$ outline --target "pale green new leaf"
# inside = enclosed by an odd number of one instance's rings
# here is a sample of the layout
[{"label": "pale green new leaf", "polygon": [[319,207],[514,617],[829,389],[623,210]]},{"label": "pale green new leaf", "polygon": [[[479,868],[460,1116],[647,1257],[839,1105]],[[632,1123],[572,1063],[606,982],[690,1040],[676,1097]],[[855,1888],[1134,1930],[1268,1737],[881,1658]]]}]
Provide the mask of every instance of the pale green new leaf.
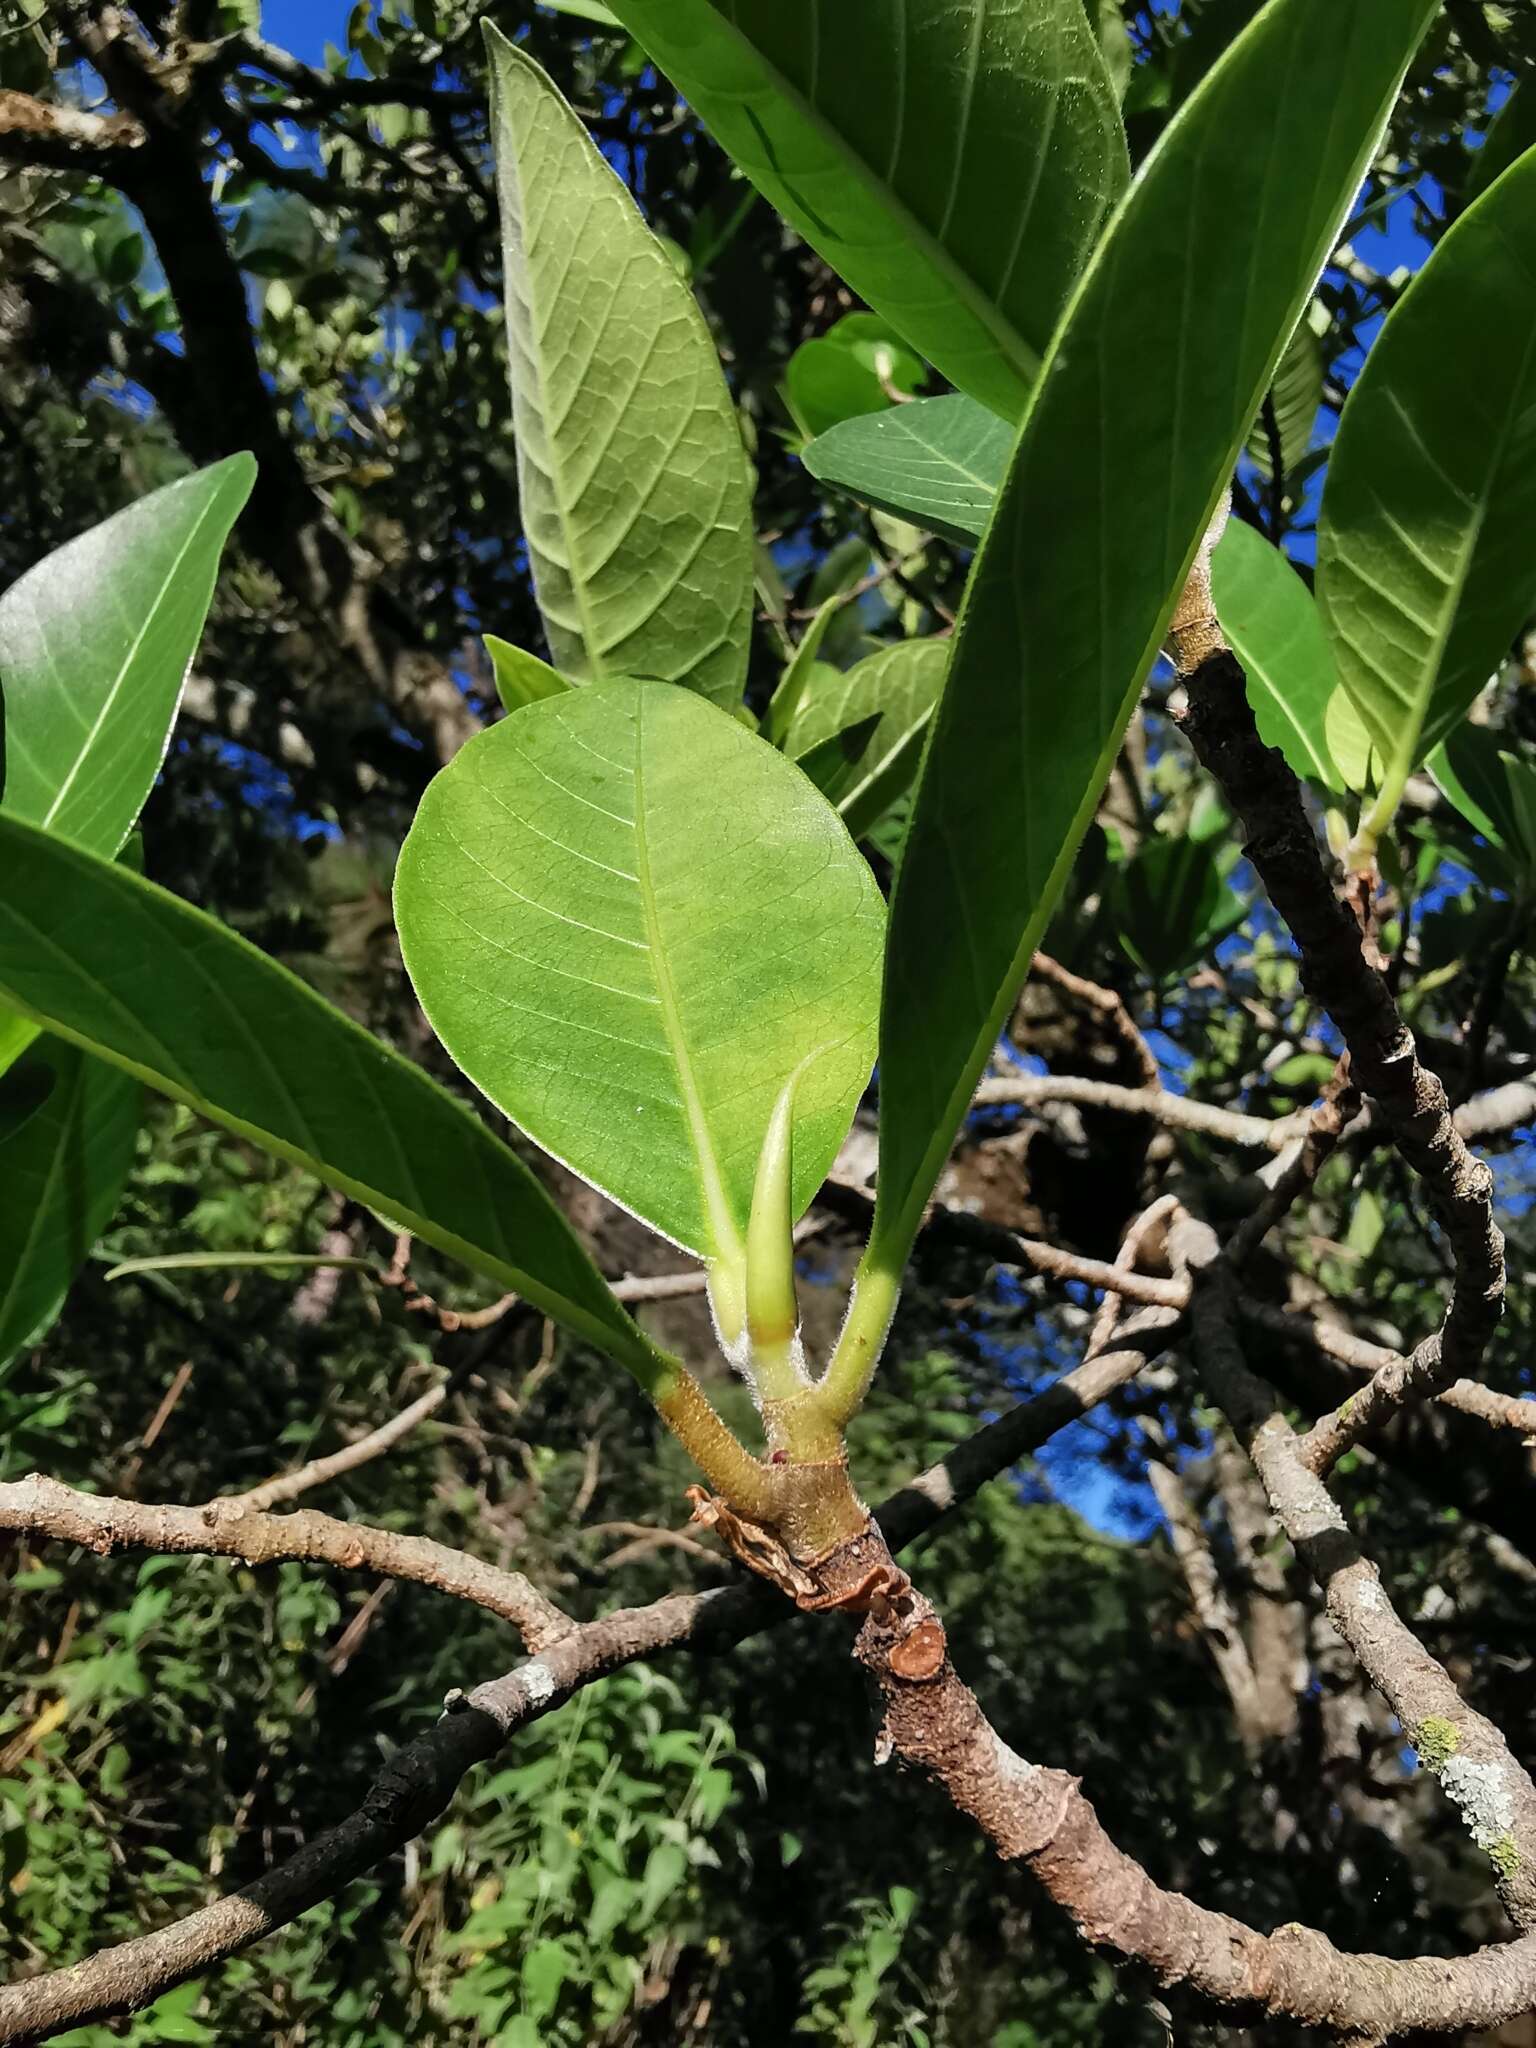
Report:
[{"label": "pale green new leaf", "polygon": [[957,395],[913,401],[885,412],[844,421],[810,443],[801,456],[809,472],[819,480],[839,487],[860,501],[962,545],[972,545],[984,531],[1012,449],[1014,434],[1006,423],[974,399]]},{"label": "pale green new leaf", "polygon": [[[273,961],[206,915],[123,868],[0,814],[0,1001],[400,1223],[434,1247],[488,1275],[608,1351],[651,1387],[666,1370],[607,1288],[560,1212],[519,1159],[444,1089]],[[532,710],[496,729],[514,732]]]},{"label": "pale green new leaf", "polygon": [[880,1197],[870,1270],[887,1276],[900,1266],[980,1072],[1054,906],[1184,582],[1280,355],[1340,228],[1414,48],[1434,11],[1433,0],[1271,0],[1164,133],[1093,259],[1040,380],[967,593],[896,883],[882,1019]]},{"label": "pale green new leaf", "polygon": [[785,751],[798,761],[835,734],[858,729],[873,717],[878,722],[837,781],[827,790],[855,838],[863,837],[902,794],[917,773],[922,739],[943,689],[950,644],[942,640],[913,640],[894,645],[864,658],[847,671],[818,676],[814,687],[805,697],[784,741]]},{"label": "pale green new leaf", "polygon": [[706,1258],[731,1257],[744,1237],[759,1153],[777,1098],[795,1070],[794,1189],[797,1216],[819,1188],[844,1137],[873,1060],[884,909],[872,877],[835,813],[785,757],[736,720],[685,691],[611,681],[535,706],[472,740],[429,786],[403,850],[396,879],[396,913],[406,964],[428,1019],[455,1060],[501,1109],[549,1151],[667,1236]]},{"label": "pale green new leaf", "polygon": [[613,9],[770,202],[874,310],[953,383],[1009,418],[1018,418],[1062,308],[1129,170],[1114,88],[1081,0],[613,0]]},{"label": "pale green new leaf", "polygon": [[1500,661],[1536,599],[1536,152],[1519,160],[1448,231],[1381,330],[1344,408],[1330,463],[1319,526],[1317,594],[1341,677],[1383,761],[1382,792],[1370,824],[1377,830],[1391,815],[1411,770],[1457,725]]},{"label": "pale green new leaf", "polygon": [[1331,752],[1327,729],[1328,706],[1339,684],[1331,652],[1312,594],[1285,555],[1251,527],[1233,519],[1212,555],[1212,594],[1217,615],[1229,643],[1247,673],[1249,700],[1262,738],[1282,752],[1294,772],[1341,791],[1349,786]]},{"label": "pale green new leaf", "polygon": [[566,693],[572,686],[559,672],[533,654],[495,635],[485,634],[484,643],[492,663],[494,680],[504,710],[510,714],[546,698]]},{"label": "pale green new leaf", "polygon": [[554,84],[534,62],[487,24],[504,260],[509,355],[521,509],[536,591],[555,667],[575,682],[626,674],[681,682],[729,706],[741,698],[750,635],[753,568],[749,473],[731,400],[708,329],[688,287]]},{"label": "pale green new leaf", "polygon": [[0,682],[5,716],[5,812],[109,857],[122,846],[159,772],[210,601],[223,546],[255,480],[255,460],[242,453],[149,494],[47,556],[0,597]]},{"label": "pale green new leaf", "polygon": [[81,1263],[116,1209],[133,1159],[140,1114],[140,1086],[130,1077],[51,1036],[43,1036],[6,1077],[7,1090],[38,1082],[41,1104],[0,1138],[0,1368],[53,1320]]}]

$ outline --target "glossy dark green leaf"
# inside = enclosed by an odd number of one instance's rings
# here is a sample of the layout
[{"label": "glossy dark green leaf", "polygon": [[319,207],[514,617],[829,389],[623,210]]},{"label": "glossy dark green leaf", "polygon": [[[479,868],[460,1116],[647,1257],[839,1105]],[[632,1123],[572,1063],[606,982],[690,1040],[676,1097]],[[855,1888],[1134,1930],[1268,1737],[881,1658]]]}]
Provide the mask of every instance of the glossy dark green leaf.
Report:
[{"label": "glossy dark green leaf", "polygon": [[110,857],[125,841],[162,765],[187,675],[204,624],[224,542],[255,481],[255,461],[243,453],[151,493],[45,558],[0,597],[0,679],[6,727],[5,812]]},{"label": "glossy dark green leaf", "polygon": [[896,883],[882,1020],[880,1203],[870,1270],[898,1269],[986,1058],[1054,905],[1178,596],[1279,358],[1345,216],[1414,47],[1434,11],[1432,0],[1271,0],[1167,130],[1096,253],[1044,371],[968,589]]},{"label": "glossy dark green leaf", "polygon": [[751,627],[752,529],[748,468],[731,400],[709,331],[688,287],[552,80],[527,56],[487,24],[521,513],[547,638],[556,667],[574,682],[627,674],[681,682],[727,705],[741,697]]},{"label": "glossy dark green leaf", "polygon": [[1015,438],[1008,425],[985,407],[962,395],[912,401],[882,413],[846,421],[821,435],[802,452],[809,473],[865,503],[965,546],[974,543],[985,529]]},{"label": "glossy dark green leaf", "polygon": [[1506,652],[1536,598],[1536,152],[1522,158],[1455,222],[1387,320],[1343,408],[1319,522],[1317,595],[1340,675],[1382,758],[1381,792],[1365,829],[1375,833],[1392,816],[1408,775],[1459,722]]},{"label": "glossy dark green leaf", "polygon": [[13,1104],[23,1091],[34,1100],[33,1111],[0,1132],[0,1367],[53,1320],[80,1265],[116,1209],[134,1154],[142,1094],[136,1080],[50,1036],[43,1036],[6,1075],[6,1091]]},{"label": "glossy dark green leaf", "polygon": [[835,812],[784,757],[736,719],[684,690],[612,680],[530,708],[470,741],[429,787],[400,858],[395,895],[402,949],[422,1007],[449,1053],[493,1102],[549,1151],[667,1236],[707,1259],[734,1259],[744,1239],[762,1141],[780,1093],[795,1073],[794,1213],[808,1205],[841,1144],[872,1067],[884,917],[878,889]]},{"label": "glossy dark green leaf", "polygon": [[1312,594],[1285,555],[1251,527],[1233,519],[1212,555],[1212,587],[1215,609],[1224,632],[1247,674],[1249,697],[1262,738],[1282,752],[1294,772],[1341,791],[1350,786],[1334,758],[1328,738],[1328,706],[1339,686],[1331,652]]},{"label": "glossy dark green leaf", "polygon": [[1536,145],[1536,86],[1528,75],[1512,91],[1497,115],[1473,160],[1466,182],[1464,198],[1467,204],[1473,203],[1520,157]]},{"label": "glossy dark green leaf", "polygon": [[[153,884],[54,837],[0,815],[0,1001],[392,1218],[431,1244],[518,1292],[628,1366],[646,1386],[665,1370],[591,1264],[557,1207],[514,1153],[439,1085],[244,940]],[[515,730],[530,710],[496,730]]]},{"label": "glossy dark green leaf", "polygon": [[1463,723],[1431,756],[1427,765],[1437,785],[1466,820],[1499,851],[1507,855],[1516,873],[1528,882],[1536,878],[1536,766],[1519,752],[1508,735]]},{"label": "glossy dark green leaf", "polygon": [[1081,0],[614,0],[613,9],[771,203],[875,311],[954,384],[1016,419],[1072,286],[1129,171],[1115,94]]}]

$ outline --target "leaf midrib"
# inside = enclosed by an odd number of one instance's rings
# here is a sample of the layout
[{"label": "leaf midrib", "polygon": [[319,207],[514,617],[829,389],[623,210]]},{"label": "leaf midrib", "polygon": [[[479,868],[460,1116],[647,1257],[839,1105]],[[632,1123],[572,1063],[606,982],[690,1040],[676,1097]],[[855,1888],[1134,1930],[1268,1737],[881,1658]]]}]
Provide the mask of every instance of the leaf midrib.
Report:
[{"label": "leaf midrib", "polygon": [[674,1063],[704,1199],[703,1222],[715,1241],[712,1247],[715,1256],[740,1258],[740,1238],[728,1203],[692,1061],[660,921],[652,872],[647,828],[644,765],[644,692],[637,698],[634,725],[634,773],[636,868],[638,892],[665,1038]]},{"label": "leaf midrib", "polygon": [[136,662],[146,637],[162,611],[166,594],[177,576],[188,553],[203,530],[212,507],[206,504],[189,530],[169,569],[161,580],[152,605],[135,635],[128,649],[69,770],[60,784],[40,824],[43,829],[49,829],[91,752],[104,723],[111,712],[127,677]]}]

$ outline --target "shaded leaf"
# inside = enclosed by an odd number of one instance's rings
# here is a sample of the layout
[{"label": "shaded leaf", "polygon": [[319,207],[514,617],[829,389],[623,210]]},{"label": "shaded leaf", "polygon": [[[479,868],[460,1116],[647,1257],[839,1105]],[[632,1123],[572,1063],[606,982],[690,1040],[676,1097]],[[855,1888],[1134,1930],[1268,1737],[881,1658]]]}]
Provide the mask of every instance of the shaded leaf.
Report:
[{"label": "shaded leaf", "polygon": [[448,1051],[495,1104],[552,1153],[668,1237],[706,1258],[733,1255],[745,1233],[759,1153],[778,1094],[804,1064],[795,1094],[794,1205],[798,1216],[824,1180],[872,1067],[883,913],[873,879],[834,812],[787,760],[740,723],[686,692],[613,680],[531,708],[470,741],[429,787],[402,853],[396,880],[397,916],[406,963],[426,1014]]},{"label": "shaded leaf", "polygon": [[827,334],[802,343],[790,358],[783,382],[784,399],[802,435],[818,436],[844,420],[887,410],[895,404],[892,391],[910,395],[920,388],[926,376],[924,365],[894,334],[886,323],[868,312],[845,315]]},{"label": "shaded leaf", "polygon": [[733,408],[708,329],[688,287],[552,81],[531,59],[487,24],[520,501],[538,600],[555,666],[574,681],[629,674],[682,682],[728,705],[741,696],[750,633],[753,562],[748,471]]},{"label": "shaded leaf", "polygon": [[1128,956],[1156,982],[1166,982],[1194,967],[1220,938],[1240,923],[1247,905],[1224,878],[1223,857],[1230,849],[1189,838],[1159,837],[1152,838],[1134,859],[1115,872],[1106,892],[1104,917]]},{"label": "shaded leaf", "polygon": [[0,1367],[53,1320],[81,1263],[117,1208],[133,1158],[140,1114],[140,1088],[134,1079],[47,1035],[33,1046],[5,1078],[8,1098],[24,1092],[34,1101],[33,1110],[0,1134]]},{"label": "shaded leaf", "polygon": [[973,399],[957,395],[914,401],[879,414],[846,421],[818,437],[803,452],[805,467],[819,480],[836,486],[863,502],[965,546],[975,542],[985,529],[1015,438],[1007,424]]},{"label": "shaded leaf", "polygon": [[1070,290],[1129,171],[1114,91],[1080,0],[737,0],[615,0],[613,9],[771,203],[867,303],[952,382],[1010,418],[1018,416]]},{"label": "shaded leaf", "polygon": [[906,641],[866,657],[847,671],[820,675],[792,724],[785,743],[786,751],[804,763],[804,755],[837,734],[868,729],[865,737],[835,784],[818,783],[837,805],[855,839],[865,836],[915,779],[924,734],[942,690],[949,652],[947,640]]}]

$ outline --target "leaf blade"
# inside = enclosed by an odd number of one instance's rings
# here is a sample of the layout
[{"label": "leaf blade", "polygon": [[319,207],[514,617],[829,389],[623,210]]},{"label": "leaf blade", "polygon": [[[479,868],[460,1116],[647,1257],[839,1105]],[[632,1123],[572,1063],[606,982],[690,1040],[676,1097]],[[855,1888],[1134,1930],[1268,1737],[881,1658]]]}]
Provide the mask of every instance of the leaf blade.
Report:
[{"label": "leaf blade", "polygon": [[714,346],[693,296],[555,85],[532,60],[487,24],[506,284],[506,309],[520,496],[536,591],[555,667],[574,681],[628,674],[681,682],[729,706],[740,699],[750,638],[753,540],[746,457]]},{"label": "leaf blade", "polygon": [[794,1187],[798,1215],[826,1176],[872,1066],[883,909],[872,878],[835,814],[788,761],[734,718],[664,685],[609,681],[529,709],[472,740],[430,786],[402,853],[395,890],[403,953],[425,1011],[448,1052],[498,1106],[554,1156],[674,1241],[706,1258],[731,1255],[745,1234],[759,1152],[778,1096],[797,1067]]},{"label": "leaf blade", "polygon": [[1389,818],[1408,775],[1459,722],[1507,649],[1536,594],[1536,491],[1530,479],[1536,464],[1536,157],[1535,152],[1519,159],[1449,229],[1378,335],[1342,412],[1319,520],[1317,594],[1341,678],[1383,761],[1382,789],[1372,826]]},{"label": "leaf blade", "polygon": [[444,1089],[247,942],[155,885],[21,822],[0,816],[0,998],[61,1036],[369,1205],[398,1218],[423,1239],[523,1295],[616,1357],[649,1386],[661,1370],[651,1349],[606,1287],[559,1211],[520,1160]]},{"label": "leaf blade", "polygon": [[915,400],[886,412],[844,421],[818,437],[803,451],[802,460],[810,474],[881,510],[906,519],[960,545],[974,545],[984,531],[1011,455],[1014,436],[1007,423],[973,400],[961,395]]},{"label": "leaf blade", "polygon": [[110,857],[123,845],[161,766],[211,597],[221,549],[255,481],[255,459],[244,453],[183,478],[135,502],[45,558],[0,597],[0,687],[4,696],[6,751],[5,811]]},{"label": "leaf blade", "polygon": [[[1328,0],[1272,0],[1166,131],[1092,261],[1045,369],[971,580],[897,878],[882,1016],[881,1167],[871,1271],[898,1269],[995,1037],[1063,883],[1176,600],[1279,355],[1337,233],[1411,54],[1434,10],[1428,0],[1373,0],[1344,14]],[[1263,217],[1270,227],[1261,270],[1243,223]],[[1321,139],[1311,115],[1325,94],[1333,117]],[[1190,327],[1197,292],[1202,312],[1198,342]]]},{"label": "leaf blade", "polygon": [[1328,706],[1338,682],[1329,645],[1311,593],[1285,555],[1251,527],[1233,519],[1212,555],[1212,595],[1220,625],[1244,668],[1260,737],[1281,751],[1294,772],[1342,791],[1347,785],[1330,747],[1327,730]]},{"label": "leaf blade", "polygon": [[1079,0],[1035,0],[1029,8],[989,6],[985,0],[616,0],[615,11],[769,201],[863,298],[956,386],[1016,419],[1073,283],[1129,173],[1123,131],[1105,60]]}]

